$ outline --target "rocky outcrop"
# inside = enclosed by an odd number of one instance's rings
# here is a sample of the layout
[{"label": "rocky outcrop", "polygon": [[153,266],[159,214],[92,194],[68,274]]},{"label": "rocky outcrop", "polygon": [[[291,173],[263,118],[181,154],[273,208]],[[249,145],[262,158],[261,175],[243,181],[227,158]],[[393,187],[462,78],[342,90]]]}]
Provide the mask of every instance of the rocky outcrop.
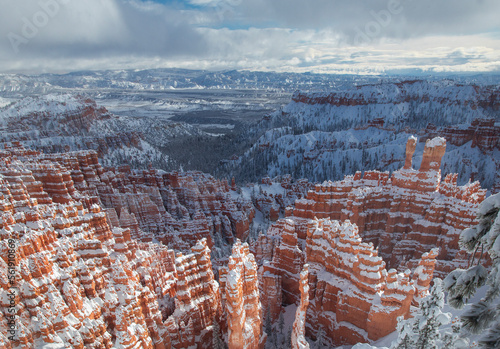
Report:
[{"label": "rocky outcrop", "polygon": [[[353,106],[383,104],[391,103],[396,104],[412,103],[413,102],[426,103],[433,101],[441,105],[449,105],[465,107],[475,110],[479,108],[487,109],[496,111],[500,109],[500,96],[498,90],[490,87],[483,87],[472,85],[464,85],[442,82],[429,82],[421,80],[409,80],[396,83],[389,83],[374,85],[360,85],[350,89],[345,89],[328,93],[319,92],[317,93],[309,93],[295,92],[292,98],[293,102],[308,104],[326,104],[334,106]],[[461,93],[456,93],[459,89]]]},{"label": "rocky outcrop", "polygon": [[[497,153],[500,145],[499,127],[500,115],[500,88],[495,85],[476,85],[449,80],[415,80],[398,82],[388,81],[373,83],[345,84],[330,91],[300,91],[293,94],[291,102],[262,120],[257,126],[262,136],[237,159],[228,161],[227,165],[236,179],[258,181],[262,175],[277,176],[292,172],[295,177],[303,176],[314,182],[322,182],[326,180],[340,180],[346,174],[377,169],[391,173],[404,165],[404,147],[409,135],[417,135],[422,139],[443,137],[452,145],[443,159],[442,174],[459,173],[459,183],[466,183],[469,178],[480,181],[483,187],[491,190],[500,179],[494,165],[500,166]],[[418,144],[419,153],[423,148]]]},{"label": "rocky outcrop", "polygon": [[476,118],[467,127],[449,126],[442,128],[438,128],[431,124],[426,127],[426,136],[430,137],[441,136],[447,139],[449,143],[457,146],[461,146],[471,141],[471,148],[478,147],[483,153],[490,152],[496,149],[500,149],[500,126],[495,124],[495,119],[486,119]]},{"label": "rocky outcrop", "polygon": [[415,147],[416,139],[410,138],[407,145],[405,166],[391,175],[390,179],[388,173],[367,170],[362,177],[361,172],[353,176],[346,176],[344,180],[336,182],[326,182],[309,192],[306,199],[297,200],[293,212],[289,210],[287,214],[306,219],[311,219],[315,217],[342,220],[348,219],[357,225],[364,240],[378,246],[379,252],[391,268],[398,268],[401,272],[407,268],[415,268],[422,254],[436,247],[440,248],[436,266],[436,275],[442,277],[449,271],[466,262],[459,255],[458,237],[461,231],[474,223],[475,217],[473,213],[486,194],[478,182],[470,183],[464,186],[457,186],[457,175],[448,175],[442,182],[439,167],[445,148],[445,139],[439,138],[427,141],[420,169],[416,170],[411,167],[411,160]]},{"label": "rocky outcrop", "polygon": [[242,244],[239,240],[233,245],[232,254],[229,258],[229,262],[226,268],[221,269],[220,274],[220,279],[221,289],[225,289],[224,306],[227,318],[228,336],[228,344],[230,349],[243,348],[254,349],[263,348],[265,341],[265,336],[262,332],[262,314],[259,293],[257,266],[253,254],[250,253],[248,244]]},{"label": "rocky outcrop", "polygon": [[[416,148],[417,138],[411,137],[407,143],[405,166],[392,174],[375,171],[370,171],[346,177],[343,181],[318,184],[308,194],[306,198],[297,200],[294,207],[286,210],[287,218],[279,220],[270,227],[266,234],[260,234],[251,247],[260,266],[261,296],[264,312],[275,321],[283,309],[275,303],[298,304],[304,297],[300,289],[304,281],[299,278],[304,265],[308,264],[309,301],[305,323],[306,335],[314,339],[320,332],[326,335],[332,345],[350,344],[375,340],[395,330],[398,316],[408,317],[411,304],[417,305],[426,294],[434,273],[442,276],[466,261],[459,253],[458,238],[461,231],[473,223],[475,218],[471,213],[484,198],[486,193],[477,182],[457,187],[457,175],[448,175],[442,182],[439,167],[447,143],[442,137],[427,141],[419,171],[412,168],[412,158]],[[297,323],[300,323],[301,312],[297,311]]]},{"label": "rocky outcrop", "polygon": [[274,178],[265,177],[261,179],[261,185],[255,185],[251,184],[244,190],[249,190],[254,206],[263,214],[264,218],[274,222],[281,217],[283,217],[285,211],[288,206],[293,205],[296,200],[304,197],[313,186],[307,179],[292,180],[291,175],[286,175]]},{"label": "rocky outcrop", "polygon": [[[331,345],[351,344],[378,339],[394,331],[399,316],[407,317],[416,292],[422,295],[426,293],[433,273],[434,259],[437,255],[436,251],[426,254],[412,277],[409,269],[399,273],[394,269],[387,271],[386,264],[371,243],[363,242],[359,235],[357,226],[348,221],[342,223],[328,219],[309,220],[305,226],[301,218],[291,218],[277,221],[271,229],[283,231],[282,240],[278,237],[272,261],[264,261],[261,271],[263,279],[272,279],[270,275],[275,275],[277,280],[281,280],[282,300],[284,305],[301,302],[296,316],[297,326],[301,322],[302,310],[307,307],[307,315],[304,322],[307,336],[315,338],[321,330]],[[306,262],[308,266],[308,278],[306,282],[300,274]],[[304,287],[308,287],[309,305],[305,306]],[[276,318],[271,306],[267,311]],[[297,336],[301,332],[296,328]],[[292,261],[289,256],[294,256]]]},{"label": "rocky outcrop", "polygon": [[[214,318],[220,317],[221,307],[219,286],[214,279],[207,240],[202,239],[184,254],[175,252],[162,244],[141,241],[133,238],[136,225],[130,212],[119,210],[121,216],[107,217],[100,203],[99,191],[109,182],[119,187],[131,179],[115,173],[106,172],[99,166],[94,152],[82,152],[63,155],[46,155],[16,147],[0,153],[0,328],[6,329],[14,323],[13,336],[0,336],[0,347],[107,348],[185,348],[189,346],[200,348],[210,348]],[[139,206],[132,212],[142,219],[149,217],[146,209],[154,203],[155,197],[148,196],[149,206]]]},{"label": "rocky outcrop", "polygon": [[90,149],[96,151],[105,165],[119,165],[126,163],[139,168],[147,168],[150,163],[159,168],[166,169],[168,164],[161,148],[172,137],[187,134],[199,134],[203,132],[184,124],[174,123],[167,119],[154,121],[148,118],[139,119],[132,117],[114,115],[103,107],[97,105],[94,100],[77,95],[65,94],[43,94],[36,97],[26,97],[0,109],[0,143],[7,142],[21,142],[24,146],[48,153],[58,153]]},{"label": "rocky outcrop", "polygon": [[[251,222],[254,216],[254,208],[251,202],[232,192],[225,180],[217,180],[211,176],[200,172],[168,173],[154,169],[138,171],[133,171],[127,166],[116,168],[103,168],[99,163],[98,154],[94,151],[82,151],[59,154],[43,154],[24,149],[18,142],[7,145],[4,155],[6,159],[15,156],[27,156],[28,160],[23,166],[30,172],[23,175],[13,166],[4,170],[0,169],[0,173],[15,186],[14,193],[19,201],[27,193],[41,203],[54,202],[64,204],[74,200],[79,200],[82,195],[86,197],[83,201],[101,204],[108,214],[110,224],[114,227],[129,228],[133,238],[143,241],[159,240],[176,249],[189,251],[191,246],[201,239],[206,238],[210,248],[214,245],[213,239],[219,239],[221,243],[232,243],[237,238],[245,239],[248,235]],[[18,176],[22,176],[26,187],[17,187],[16,183]]]},{"label": "rocky outcrop", "polygon": [[309,345],[305,337],[305,328],[307,309],[309,302],[309,289],[308,280],[309,276],[308,265],[306,264],[303,269],[300,275],[300,288],[301,298],[299,306],[296,312],[295,319],[293,325],[292,335],[291,339],[292,349],[308,349]]},{"label": "rocky outcrop", "polygon": [[[114,134],[108,133],[108,127],[101,128],[101,133],[94,132],[97,125],[104,121],[111,123],[116,118],[103,107],[99,107],[94,100],[81,96],[51,95],[37,98],[28,97],[21,101],[10,106],[1,112],[5,120],[8,132],[2,132],[0,142],[20,141],[26,143],[50,137],[55,140],[44,145],[45,142],[38,142],[37,149],[48,152],[61,152],[71,150],[90,148],[96,150],[101,156],[109,152],[116,147],[140,147],[142,135],[136,132],[118,132]],[[74,137],[66,142],[58,142],[56,137]]]},{"label": "rocky outcrop", "polygon": [[179,252],[176,256],[176,268],[177,274],[175,302],[175,311],[165,322],[170,338],[170,345],[175,348],[185,348],[193,346],[197,348],[210,348],[212,340],[212,331],[213,320],[219,316],[221,309],[221,303],[219,285],[214,279],[210,257],[210,252],[206,240],[202,240],[191,248],[192,253],[185,255]]},{"label": "rocky outcrop", "polygon": [[[478,182],[457,187],[457,175],[449,175],[441,181],[439,167],[446,141],[437,138],[427,142],[420,170],[413,169],[411,162],[416,140],[412,138],[408,143],[404,168],[391,174],[373,171],[346,178],[342,181],[319,184],[292,208],[285,210],[287,218],[278,220],[249,246],[238,241],[247,237],[254,212],[252,204],[230,188],[227,182],[199,172],[170,173],[154,170],[133,171],[128,167],[102,168],[95,151],[70,152],[63,154],[44,154],[25,149],[18,144],[10,144],[0,154],[0,328],[7,328],[11,319],[19,329],[13,342],[5,336],[0,336],[0,344],[13,347],[42,346],[88,348],[211,348],[213,328],[219,328],[232,348],[262,348],[266,339],[262,329],[263,317],[275,322],[282,311],[282,305],[299,304],[294,332],[295,344],[303,343],[304,335],[314,339],[321,330],[333,346],[377,339],[394,330],[398,316],[407,316],[411,304],[417,305],[427,292],[435,267],[440,274],[459,265],[462,259],[458,251],[458,232],[475,221],[472,213],[485,195]],[[285,179],[280,184],[266,179],[262,185],[271,193],[280,187],[284,195],[268,195],[279,207],[301,189]],[[231,257],[212,262],[209,249],[222,240],[234,244]],[[14,282],[19,291],[9,298],[12,287],[8,266],[14,266],[17,278]],[[215,280],[213,270],[219,271],[220,286]]]}]

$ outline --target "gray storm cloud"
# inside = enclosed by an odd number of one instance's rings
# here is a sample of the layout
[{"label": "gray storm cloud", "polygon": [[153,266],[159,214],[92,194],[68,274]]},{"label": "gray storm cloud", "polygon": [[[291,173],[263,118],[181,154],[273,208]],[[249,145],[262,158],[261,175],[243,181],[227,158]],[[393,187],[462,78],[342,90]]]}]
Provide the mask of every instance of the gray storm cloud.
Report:
[{"label": "gray storm cloud", "polygon": [[[343,65],[350,65],[363,70],[364,66],[377,64],[377,70],[402,66],[418,66],[423,61],[432,63],[425,66],[448,64],[453,69],[472,62],[477,70],[491,70],[498,66],[500,46],[498,20],[495,15],[500,12],[500,2],[496,0],[367,0],[359,1],[325,0],[306,1],[290,0],[202,0],[180,1],[167,5],[149,1],[129,0],[0,0],[0,71],[40,70],[49,71],[56,69],[118,68],[120,64],[130,67],[177,66],[208,69],[233,68],[286,70],[305,69],[337,70]],[[458,58],[456,52],[469,52]]]}]

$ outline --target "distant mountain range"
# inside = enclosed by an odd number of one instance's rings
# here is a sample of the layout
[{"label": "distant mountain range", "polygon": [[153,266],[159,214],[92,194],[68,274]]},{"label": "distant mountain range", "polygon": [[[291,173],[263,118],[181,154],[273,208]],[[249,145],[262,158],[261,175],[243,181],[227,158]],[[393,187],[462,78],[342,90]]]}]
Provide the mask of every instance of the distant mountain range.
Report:
[{"label": "distant mountain range", "polygon": [[[346,89],[358,85],[388,81],[403,81],[406,77],[390,76],[375,76],[322,74],[302,73],[287,73],[240,71],[235,70],[214,72],[201,70],[171,69],[148,69],[150,70],[86,71],[63,74],[45,74],[33,75],[11,74],[0,74],[0,94],[4,95],[13,94],[45,93],[56,90],[81,89],[89,91],[103,89],[135,90],[133,91],[147,90],[192,89],[272,89],[288,91],[300,90],[305,91],[325,91]],[[446,75],[446,78],[459,82],[481,84],[498,84],[500,80],[500,75]],[[426,81],[442,80],[443,76],[425,76]]]}]

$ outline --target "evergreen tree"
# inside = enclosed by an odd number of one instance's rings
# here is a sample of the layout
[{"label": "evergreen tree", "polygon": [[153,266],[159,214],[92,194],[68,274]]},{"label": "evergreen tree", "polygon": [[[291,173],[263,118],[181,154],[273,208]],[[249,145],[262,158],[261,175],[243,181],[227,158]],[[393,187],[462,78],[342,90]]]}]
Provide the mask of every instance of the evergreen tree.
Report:
[{"label": "evergreen tree", "polygon": [[214,316],[213,323],[213,333],[212,348],[215,349],[223,349],[225,348],[225,344],[221,337],[220,328],[219,324],[215,318]]},{"label": "evergreen tree", "polygon": [[282,312],[281,311],[279,318],[279,329],[281,334],[283,334],[284,324],[284,316]]},{"label": "evergreen tree", "polygon": [[325,335],[325,332],[321,326],[318,331],[316,336],[316,340],[314,343],[314,349],[319,349],[323,347],[323,343]]},{"label": "evergreen tree", "polygon": [[[468,270],[458,269],[449,274],[445,280],[446,289],[449,294],[449,305],[461,309],[465,304],[475,293],[477,289],[487,283],[489,287],[484,297],[479,301],[471,305],[462,315],[463,329],[467,332],[475,334],[483,334],[478,344],[485,348],[500,348],[500,238],[500,193],[492,196],[483,201],[478,210],[478,225],[463,231],[460,237],[460,245],[471,254]],[[488,253],[492,261],[492,265],[489,273],[480,263],[484,253]]]},{"label": "evergreen tree", "polygon": [[454,318],[452,326],[452,332],[447,332],[443,335],[442,344],[442,349],[448,349],[465,348],[469,347],[469,340],[465,338],[460,338],[460,331],[462,326],[460,318]]},{"label": "evergreen tree", "polygon": [[[440,333],[439,328],[450,321],[450,315],[441,311],[444,305],[444,294],[443,292],[442,279],[434,279],[434,284],[429,295],[422,299],[418,313],[414,317],[407,320],[398,319],[398,337],[392,344],[391,349],[434,349],[443,348],[443,340],[445,336]],[[445,337],[449,341],[453,341],[459,336],[457,335],[452,338]]]},{"label": "evergreen tree", "polygon": [[292,328],[289,328],[287,332],[285,343],[285,348],[292,348],[292,344],[291,340],[292,334]]},{"label": "evergreen tree", "polygon": [[398,319],[397,330],[398,336],[395,342],[392,344],[391,349],[413,349],[415,346],[415,336],[412,330],[412,323],[409,321],[405,321],[401,315]]},{"label": "evergreen tree", "polygon": [[266,313],[265,324],[265,331],[269,337],[272,333],[272,326],[270,312],[270,308],[268,304],[268,308]]},{"label": "evergreen tree", "polygon": [[440,338],[439,327],[443,324],[449,323],[449,314],[445,314],[440,311],[444,305],[444,296],[441,279],[434,279],[434,284],[429,295],[423,299],[420,305],[420,315],[416,319],[413,329],[418,335],[416,342],[415,348],[420,349],[430,349],[439,348]]}]

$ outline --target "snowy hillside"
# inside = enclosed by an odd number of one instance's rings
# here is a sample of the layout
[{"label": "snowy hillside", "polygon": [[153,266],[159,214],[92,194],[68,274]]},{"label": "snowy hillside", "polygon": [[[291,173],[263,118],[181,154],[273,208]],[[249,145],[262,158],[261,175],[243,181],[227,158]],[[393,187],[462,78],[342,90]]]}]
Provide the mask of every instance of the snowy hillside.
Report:
[{"label": "snowy hillside", "polygon": [[200,130],[187,124],[149,118],[137,119],[130,117],[113,115],[103,107],[99,107],[94,101],[78,95],[62,94],[51,94],[40,97],[27,97],[16,102],[9,103],[0,109],[0,143],[19,141],[29,148],[42,150],[46,152],[61,152],[85,149],[92,149],[97,150],[102,159],[104,165],[111,165],[115,166],[127,164],[137,167],[145,167],[150,163],[160,168],[168,168],[168,159],[159,148],[167,144],[169,140],[179,136],[204,134]]},{"label": "snowy hillside", "polygon": [[253,133],[262,135],[241,157],[228,162],[226,169],[241,180],[253,180],[266,175],[273,176],[289,173],[296,178],[305,177],[311,180],[339,179],[358,170],[376,169],[392,171],[402,166],[404,159],[404,148],[409,135],[416,135],[419,139],[419,151],[423,150],[425,139],[437,136],[443,136],[448,139],[446,155],[443,160],[442,169],[444,174],[452,172],[459,173],[459,182],[463,183],[471,177],[489,188],[500,182],[495,173],[500,166],[500,88],[494,87],[458,84],[448,80],[438,82],[414,81],[359,86],[345,90],[338,90],[328,93],[308,93],[296,92],[288,105],[263,119]]}]

